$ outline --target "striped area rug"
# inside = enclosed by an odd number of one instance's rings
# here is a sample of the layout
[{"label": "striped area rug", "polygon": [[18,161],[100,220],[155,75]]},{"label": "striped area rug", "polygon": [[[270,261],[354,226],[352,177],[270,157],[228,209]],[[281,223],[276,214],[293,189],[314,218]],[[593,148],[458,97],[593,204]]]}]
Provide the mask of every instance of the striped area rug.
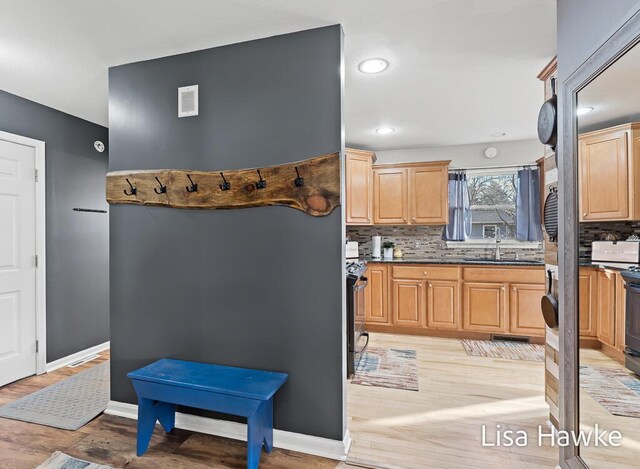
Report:
[{"label": "striped area rug", "polygon": [[56,451],[52,456],[35,469],[114,469],[110,466],[107,466],[78,459],[61,452]]},{"label": "striped area rug", "polygon": [[620,368],[594,367],[583,364],[580,368],[580,387],[586,391],[590,396],[611,414],[620,416],[640,418],[640,379],[633,372]]},{"label": "striped area rug", "polygon": [[545,356],[545,349],[543,345],[511,341],[492,341],[478,340],[462,339],[461,343],[467,355],[499,359],[533,361],[544,362]]},{"label": "striped area rug", "polygon": [[369,346],[361,359],[355,371],[354,377],[352,378],[351,383],[366,386],[372,386],[390,388],[413,391],[418,391],[418,371],[416,361],[416,351],[409,349],[387,349]]}]

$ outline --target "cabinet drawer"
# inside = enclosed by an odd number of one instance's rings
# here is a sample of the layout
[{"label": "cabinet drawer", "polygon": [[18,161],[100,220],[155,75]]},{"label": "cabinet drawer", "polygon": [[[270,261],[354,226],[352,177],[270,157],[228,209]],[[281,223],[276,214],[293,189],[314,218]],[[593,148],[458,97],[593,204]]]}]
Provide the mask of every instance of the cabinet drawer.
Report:
[{"label": "cabinet drawer", "polygon": [[459,280],[459,267],[442,267],[427,265],[416,265],[414,266],[394,266],[392,270],[392,278],[411,279],[416,279],[420,280],[425,279],[450,280]]},{"label": "cabinet drawer", "polygon": [[543,267],[517,268],[498,268],[492,266],[480,268],[463,268],[463,280],[473,282],[489,282],[512,283],[522,283],[545,284],[545,275]]}]

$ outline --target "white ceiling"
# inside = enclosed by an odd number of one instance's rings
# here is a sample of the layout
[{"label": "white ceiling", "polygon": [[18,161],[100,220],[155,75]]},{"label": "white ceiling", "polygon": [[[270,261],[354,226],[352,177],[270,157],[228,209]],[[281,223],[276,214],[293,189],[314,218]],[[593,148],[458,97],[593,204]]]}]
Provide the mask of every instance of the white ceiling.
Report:
[{"label": "white ceiling", "polygon": [[640,45],[636,45],[628,52],[597,77],[582,90],[578,93],[578,107],[592,107],[593,111],[578,117],[580,131],[587,131],[640,120],[640,91],[637,86],[640,78]]},{"label": "white ceiling", "polygon": [[[55,0],[1,0],[0,9],[0,89],[13,93],[100,124],[107,125],[107,69],[111,66],[338,23],[342,24],[345,32],[346,88],[346,128],[348,144],[377,149],[488,142],[493,132],[506,132],[504,139],[514,140],[534,137],[537,113],[543,91],[535,75],[556,54],[555,0],[249,0]],[[357,63],[368,57],[385,57],[392,64],[385,73],[369,77],[357,71]],[[380,137],[373,131],[384,124],[397,128],[394,134]]]}]

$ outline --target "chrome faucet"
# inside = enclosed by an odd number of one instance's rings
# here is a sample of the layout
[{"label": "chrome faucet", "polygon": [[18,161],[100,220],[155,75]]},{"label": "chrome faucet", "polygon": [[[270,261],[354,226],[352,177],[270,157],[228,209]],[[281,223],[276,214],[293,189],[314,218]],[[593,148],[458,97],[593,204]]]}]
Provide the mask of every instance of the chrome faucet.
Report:
[{"label": "chrome faucet", "polygon": [[500,244],[501,240],[500,239],[496,239],[495,258],[496,261],[500,261],[501,259]]}]

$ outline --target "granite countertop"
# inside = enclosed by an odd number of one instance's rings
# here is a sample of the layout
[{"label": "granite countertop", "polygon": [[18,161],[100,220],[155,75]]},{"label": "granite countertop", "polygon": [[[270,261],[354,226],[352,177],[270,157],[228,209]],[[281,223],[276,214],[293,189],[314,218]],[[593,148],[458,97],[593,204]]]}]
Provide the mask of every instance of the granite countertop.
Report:
[{"label": "granite countertop", "polygon": [[377,259],[370,257],[359,257],[360,261],[375,263],[404,264],[427,264],[450,265],[490,265],[513,266],[544,266],[544,261],[520,260],[514,260],[506,259],[497,261],[492,259],[436,258],[405,256],[407,257],[387,259],[383,258]]}]

